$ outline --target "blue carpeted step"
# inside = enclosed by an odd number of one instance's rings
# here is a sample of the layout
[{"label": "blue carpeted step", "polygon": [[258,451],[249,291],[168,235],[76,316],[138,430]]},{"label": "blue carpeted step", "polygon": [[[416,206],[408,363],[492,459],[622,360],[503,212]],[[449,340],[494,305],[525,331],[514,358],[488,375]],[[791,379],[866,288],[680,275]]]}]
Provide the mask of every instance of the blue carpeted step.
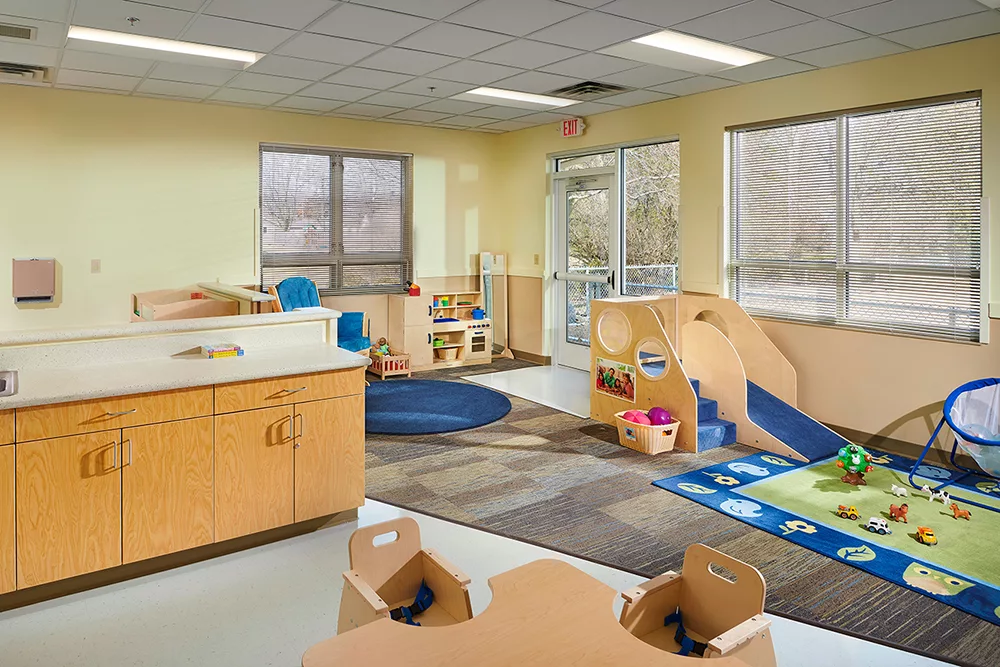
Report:
[{"label": "blue carpeted step", "polygon": [[718,401],[711,399],[702,397],[698,397],[698,419],[699,423],[709,420],[718,418]]},{"label": "blue carpeted step", "polygon": [[736,425],[732,422],[726,420],[716,419],[709,419],[698,423],[698,450],[702,451],[713,448],[735,443],[736,441]]},{"label": "blue carpeted step", "polygon": [[696,395],[696,396],[700,397],[700,381],[696,379],[688,378]]}]

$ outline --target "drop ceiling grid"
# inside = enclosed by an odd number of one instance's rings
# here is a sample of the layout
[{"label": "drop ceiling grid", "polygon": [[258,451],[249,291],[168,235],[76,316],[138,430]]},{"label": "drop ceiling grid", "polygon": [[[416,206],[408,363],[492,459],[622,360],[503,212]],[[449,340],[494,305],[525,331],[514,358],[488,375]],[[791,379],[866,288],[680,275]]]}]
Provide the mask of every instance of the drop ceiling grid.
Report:
[{"label": "drop ceiling grid", "polygon": [[[142,96],[169,97],[288,111],[490,132],[510,131],[578,112],[572,107],[539,114],[531,110],[482,106],[441,105],[449,96],[486,84],[535,92],[588,79],[632,81],[636,91],[583,104],[593,113],[887,54],[1000,32],[1000,12],[972,0],[720,0],[450,0],[206,0],[0,0],[0,20],[65,31],[73,22],[126,32],[125,16],[147,17],[136,32],[176,39],[207,42],[267,54],[259,64],[243,72],[207,68],[203,71],[141,58],[102,56],[58,46],[23,45],[0,38],[0,60],[16,60],[19,52],[36,60],[52,58],[56,66],[56,86]],[[621,62],[597,52],[612,39],[616,42],[668,28],[772,54],[777,59],[704,77],[632,61]],[[327,54],[333,49],[335,64],[313,58],[290,59],[287,53]],[[62,67],[64,60],[80,69]]]}]

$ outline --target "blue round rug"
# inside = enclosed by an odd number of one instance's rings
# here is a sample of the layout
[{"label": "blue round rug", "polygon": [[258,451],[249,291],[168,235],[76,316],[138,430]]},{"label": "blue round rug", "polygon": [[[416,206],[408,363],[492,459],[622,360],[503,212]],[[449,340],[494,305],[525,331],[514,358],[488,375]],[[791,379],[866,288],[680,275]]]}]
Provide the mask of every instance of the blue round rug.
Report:
[{"label": "blue round rug", "polygon": [[372,383],[366,390],[365,425],[366,433],[407,435],[443,433],[474,428],[499,420],[511,410],[511,403],[503,394],[487,388],[465,383],[430,380],[397,380]]}]

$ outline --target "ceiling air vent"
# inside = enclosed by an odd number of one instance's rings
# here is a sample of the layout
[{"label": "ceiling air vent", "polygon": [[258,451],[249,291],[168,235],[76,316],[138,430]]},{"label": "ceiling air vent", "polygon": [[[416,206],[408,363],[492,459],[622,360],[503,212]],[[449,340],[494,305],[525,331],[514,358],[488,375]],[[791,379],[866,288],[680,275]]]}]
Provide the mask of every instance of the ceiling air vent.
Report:
[{"label": "ceiling air vent", "polygon": [[579,100],[592,100],[629,91],[633,89],[624,86],[592,81],[586,81],[551,91],[545,94],[554,96],[574,99]]},{"label": "ceiling air vent", "polygon": [[0,81],[9,82],[43,82],[48,80],[49,69],[44,67],[11,63],[0,62]]},{"label": "ceiling air vent", "polygon": [[31,40],[35,38],[35,33],[36,29],[32,27],[0,23],[0,38],[9,38],[27,40]]}]

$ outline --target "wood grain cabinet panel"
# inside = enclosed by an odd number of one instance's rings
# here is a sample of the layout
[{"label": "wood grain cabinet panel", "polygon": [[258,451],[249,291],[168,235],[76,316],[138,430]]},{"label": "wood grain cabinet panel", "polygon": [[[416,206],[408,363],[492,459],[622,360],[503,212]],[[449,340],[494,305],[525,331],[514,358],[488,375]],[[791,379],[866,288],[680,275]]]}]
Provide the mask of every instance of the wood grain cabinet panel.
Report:
[{"label": "wood grain cabinet panel", "polygon": [[0,445],[12,444],[15,440],[14,426],[15,422],[15,414],[14,410],[0,410]]},{"label": "wood grain cabinet panel", "polygon": [[294,440],[291,433],[293,412],[291,407],[279,407],[215,416],[215,536],[217,542],[289,524],[294,521]]},{"label": "wood grain cabinet panel", "polygon": [[160,392],[22,408],[17,410],[16,431],[18,442],[142,425],[211,415],[213,411],[213,390],[211,386]]},{"label": "wood grain cabinet panel", "polygon": [[16,589],[15,558],[15,447],[12,445],[0,446],[0,594],[12,591]]},{"label": "wood grain cabinet panel", "polygon": [[359,395],[295,405],[297,432],[295,447],[295,521],[302,521],[358,507],[364,503],[364,395]]},{"label": "wood grain cabinet panel", "polygon": [[116,431],[33,442],[16,445],[16,495],[17,585],[20,589],[103,569],[121,564],[121,459],[118,439],[121,431]]},{"label": "wood grain cabinet panel", "polygon": [[215,386],[215,412],[219,414],[282,405],[288,405],[310,401],[364,393],[364,367],[342,370],[248,381]]},{"label": "wood grain cabinet panel", "polygon": [[126,429],[122,433],[122,551],[124,564],[213,543],[214,535],[213,478],[213,421],[211,416]]}]

